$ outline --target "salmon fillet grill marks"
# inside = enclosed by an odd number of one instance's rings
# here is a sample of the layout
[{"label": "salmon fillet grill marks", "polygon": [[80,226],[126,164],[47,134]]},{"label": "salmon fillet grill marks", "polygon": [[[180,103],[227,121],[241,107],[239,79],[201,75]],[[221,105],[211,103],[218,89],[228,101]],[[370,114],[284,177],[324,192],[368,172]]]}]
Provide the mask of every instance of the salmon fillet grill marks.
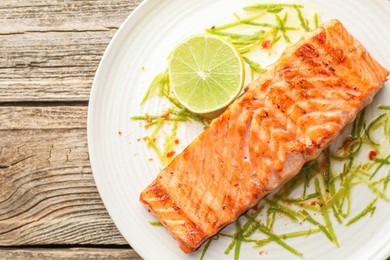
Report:
[{"label": "salmon fillet grill marks", "polygon": [[241,214],[254,205],[263,197],[297,174],[305,162],[313,159],[337,137],[345,126],[354,120],[358,112],[371,102],[374,96],[383,85],[389,72],[373,59],[361,44],[350,35],[338,20],[332,20],[313,32],[306,35],[296,44],[288,48],[282,55],[280,59],[255,81],[250,84],[245,93],[228,107],[226,111],[213,121],[207,129],[166,167],[158,176],[141,194],[140,199],[171,233],[183,251],[187,253],[194,251],[208,238],[216,233],[226,225],[236,220]]}]

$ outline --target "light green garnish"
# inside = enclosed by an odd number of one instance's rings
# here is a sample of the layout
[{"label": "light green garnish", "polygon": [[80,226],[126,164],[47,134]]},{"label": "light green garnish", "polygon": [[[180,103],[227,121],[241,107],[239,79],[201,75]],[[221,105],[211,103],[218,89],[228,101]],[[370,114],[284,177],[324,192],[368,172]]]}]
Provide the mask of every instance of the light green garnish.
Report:
[{"label": "light green garnish", "polygon": [[319,183],[318,179],[315,179],[315,190],[318,194],[319,193],[320,204],[324,205],[324,206],[320,207],[326,224],[327,229],[332,238],[332,240],[339,248],[339,244],[337,238],[335,234],[331,220],[329,216],[328,209],[325,207],[325,200],[322,194],[321,188]]},{"label": "light green garnish", "polygon": [[244,6],[244,10],[248,11],[265,10],[273,10],[282,8],[287,7],[301,8],[305,7],[303,5],[287,4],[259,4],[257,5],[253,5],[245,7]]},{"label": "light green garnish", "polygon": [[282,239],[277,235],[275,234],[270,230],[266,227],[262,225],[260,225],[259,228],[259,230],[263,233],[267,235],[275,242],[280,245],[287,250],[294,254],[298,256],[303,256],[303,254],[297,250],[285,243],[283,239]]},{"label": "light green garnish", "polygon": [[371,216],[377,207],[374,206],[378,198],[375,198],[374,200],[367,205],[365,209],[354,217],[349,221],[347,222],[346,226],[348,226],[354,223],[366,215],[371,212]]},{"label": "light green garnish", "polygon": [[315,28],[316,30],[319,26],[319,20],[318,15],[316,12],[314,15],[314,22]]},{"label": "light green garnish", "polygon": [[259,73],[263,73],[265,70],[260,67],[262,66],[258,63],[246,57],[243,57],[244,61],[250,66],[251,70]]},{"label": "light green garnish", "polygon": [[[294,238],[298,237],[307,236],[320,232],[321,230],[317,228],[312,229],[294,232],[282,234],[278,235],[279,238],[284,240],[285,239]],[[268,238],[266,239],[254,240],[255,244],[256,243],[255,247],[260,247],[264,246],[269,243],[273,242],[273,238]]]},{"label": "light green garnish", "polygon": [[309,32],[310,31],[309,24],[308,20],[304,18],[300,9],[301,8],[295,7],[296,11],[297,11],[298,17],[300,21],[301,27],[307,32]]},{"label": "light green garnish", "polygon": [[149,221],[149,224],[153,226],[163,226],[161,222],[157,221]]},{"label": "light green garnish", "polygon": [[[339,147],[326,149],[318,158],[305,164],[297,176],[280,188],[278,192],[259,202],[256,209],[251,209],[238,219],[235,224],[235,231],[230,233],[221,233],[206,242],[200,257],[204,259],[215,240],[227,240],[228,244],[224,254],[228,254],[234,251],[234,259],[239,259],[242,243],[251,243],[256,248],[265,246],[271,243],[276,243],[286,250],[298,256],[304,255],[298,248],[293,248],[284,241],[289,238],[309,236],[313,234],[322,235],[338,247],[338,241],[335,224],[348,226],[359,221],[363,221],[368,214],[374,214],[378,200],[389,201],[386,192],[390,182],[390,154],[384,154],[383,147],[390,145],[390,106],[382,105],[377,107],[384,113],[378,116],[366,125],[365,110],[361,112],[353,123],[350,137]],[[310,31],[319,27],[319,17],[317,13],[309,19],[305,14],[303,5],[285,4],[261,4],[245,7],[244,11],[252,12],[246,16],[234,14],[235,21],[226,24],[216,25],[206,29],[207,33],[221,37],[232,44],[237,50],[251,71],[253,79],[255,74],[260,74],[264,71],[259,62],[252,59],[251,52],[274,47],[277,42],[291,43],[291,32],[298,30]],[[148,126],[151,132],[150,136],[146,139],[149,146],[156,151],[162,161],[167,159],[163,157],[172,148],[177,129],[181,122],[197,121],[207,125],[208,121],[184,108],[172,92],[170,79],[166,72],[162,72],[154,79],[142,103],[151,97],[158,96],[164,97],[172,103],[172,107],[166,110],[170,117],[162,117],[165,113],[158,115],[149,115],[133,117],[131,119],[149,121]],[[365,187],[372,191],[372,201],[355,215],[351,217],[351,204],[354,199],[352,195],[353,191]],[[158,147],[152,138],[159,138],[162,126],[167,124],[171,125],[171,132],[165,138],[165,147]],[[282,221],[297,226],[298,231],[280,234],[274,229]],[[356,157],[366,153],[371,149],[378,153],[378,158],[371,159],[368,163],[361,163]],[[386,141],[380,142],[374,138],[378,131],[386,136]],[[294,17],[298,18],[299,24],[292,24],[294,19],[288,19]],[[341,164],[341,170],[336,170],[335,164]],[[305,229],[299,226],[301,222],[305,222]],[[242,33],[240,29],[245,29],[246,33]],[[384,170],[387,174],[383,175]]]}]

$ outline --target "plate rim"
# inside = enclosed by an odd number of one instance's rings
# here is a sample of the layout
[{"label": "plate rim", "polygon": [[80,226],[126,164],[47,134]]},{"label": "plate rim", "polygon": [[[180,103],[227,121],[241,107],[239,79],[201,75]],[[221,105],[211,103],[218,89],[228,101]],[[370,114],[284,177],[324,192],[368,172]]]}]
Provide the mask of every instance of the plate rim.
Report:
[{"label": "plate rim", "polygon": [[114,51],[116,40],[125,30],[129,30],[136,25],[137,20],[133,21],[133,18],[142,15],[150,4],[154,0],[144,0],[135,8],[131,12],[120,26],[111,39],[104,52],[95,73],[94,78],[92,84],[88,102],[87,119],[87,142],[90,165],[92,173],[93,178],[100,197],[107,212],[119,233],[120,233],[125,240],[132,248],[138,254],[143,258],[146,259],[146,255],[143,249],[135,245],[130,244],[129,240],[125,234],[121,230],[118,226],[118,223],[114,219],[113,212],[110,205],[107,200],[108,200],[103,194],[102,184],[103,180],[98,175],[93,173],[96,172],[96,168],[93,162],[97,160],[93,143],[93,128],[94,116],[93,117],[94,106],[92,104],[96,105],[96,101],[97,93],[99,88],[98,77],[102,74],[104,69],[103,65],[109,57],[110,53]]}]

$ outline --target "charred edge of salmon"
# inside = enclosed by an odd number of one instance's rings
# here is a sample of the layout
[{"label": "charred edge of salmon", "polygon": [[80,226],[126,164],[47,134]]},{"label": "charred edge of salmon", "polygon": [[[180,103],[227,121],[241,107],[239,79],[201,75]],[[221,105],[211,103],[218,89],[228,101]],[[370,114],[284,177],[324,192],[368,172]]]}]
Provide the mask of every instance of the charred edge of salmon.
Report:
[{"label": "charred edge of salmon", "polygon": [[[140,195],[140,201],[145,204],[152,213],[159,218],[162,224],[167,228],[178,243],[182,251],[188,253],[192,252],[204,242],[207,238],[206,234],[194,223],[187,218],[182,210],[177,206],[163,187],[156,180],[146,188]],[[181,230],[187,234],[185,236],[174,233],[174,230]],[[169,222],[164,218],[164,214],[169,214]],[[180,229],[176,229],[172,227],[174,225],[180,225]],[[185,240],[179,237],[185,237]],[[158,209],[164,209],[161,211]]]},{"label": "charred edge of salmon", "polygon": [[[346,39],[346,43],[347,47],[350,51],[354,51],[360,54],[361,59],[372,71],[373,76],[375,76],[375,83],[370,90],[370,96],[366,97],[360,105],[359,112],[372,102],[374,97],[381,89],[384,85],[388,78],[390,71],[373,58],[366,48],[362,45],[360,41],[353,37],[347,30],[339,20],[333,19],[320,28],[319,32],[313,34],[312,41],[321,46],[325,46],[327,39],[328,35],[337,35],[337,33],[337,31],[344,35]],[[336,65],[343,64],[345,58],[345,54],[336,49],[327,48],[327,52],[332,56],[332,60],[335,61]],[[333,73],[333,68],[329,65],[328,68]],[[336,33],[328,32],[330,31],[334,31]]]},{"label": "charred edge of salmon", "polygon": [[[208,235],[203,232],[199,226],[198,226],[186,217],[184,212],[179,209],[171,199],[169,195],[161,185],[155,180],[140,194],[140,201],[146,206],[150,212],[154,214],[168,230],[177,242],[181,250],[185,253],[191,253],[200,247],[204,242],[215,234],[210,234]],[[172,208],[174,211],[168,213],[171,220],[176,218],[180,220],[177,224],[180,225],[180,229],[187,233],[185,241],[172,231],[177,229],[172,228],[172,224],[165,221],[163,217],[163,213],[158,210],[156,204],[159,204],[165,208]],[[271,192],[264,192],[255,203],[251,204],[249,208],[253,207],[264,197]],[[222,224],[220,228],[214,233],[217,233],[232,222],[227,222]],[[233,221],[236,221],[241,215],[247,211],[247,209],[243,209]]]},{"label": "charred edge of salmon", "polygon": [[[313,32],[306,33],[298,42],[286,49],[278,60],[267,68],[267,72],[274,71],[273,77],[279,77],[277,69],[285,70],[290,68],[284,64],[293,57],[300,59],[307,63],[312,65],[312,71],[326,77],[337,74],[332,66],[342,65],[347,59],[348,52],[358,53],[362,62],[369,68],[376,69],[371,71],[376,83],[371,86],[370,93],[360,104],[359,112],[372,102],[374,97],[381,89],[384,85],[390,72],[383,66],[375,60],[361,43],[351,35],[339,20],[333,19],[323,24]],[[326,50],[326,54],[330,57],[331,63],[321,67],[312,60],[320,56],[317,49],[322,48]],[[331,136],[324,136],[325,142],[321,141],[313,141],[319,151],[326,148],[340,134],[338,133]],[[331,35],[333,38],[338,37],[344,41],[345,49],[334,48],[327,43]],[[260,87],[266,76],[266,72],[256,80],[251,83],[247,88],[248,90]],[[352,123],[358,114],[356,113],[345,125]],[[349,87],[354,88],[354,86]]]},{"label": "charred edge of salmon", "polygon": [[[343,127],[353,121],[359,111],[372,102],[373,97],[383,85],[389,73],[386,69],[373,59],[361,44],[349,34],[339,21],[332,20],[313,32],[307,34],[296,44],[288,48],[277,62],[268,68],[267,72],[249,86],[247,92],[240,98],[231,104],[226,111],[219,116],[194,142],[199,142],[211,128],[219,126],[215,123],[224,118],[249,92],[253,93],[263,85],[265,81],[282,75],[277,74],[282,67],[295,59],[299,59],[308,64],[307,68],[321,72],[323,68],[316,66],[312,59],[319,55],[324,55],[324,60],[330,58],[335,65],[336,69],[344,62],[360,63],[368,71],[368,75],[373,78],[365,79],[364,74],[351,65],[351,73],[355,73],[354,79],[347,84],[352,84],[357,76],[362,76],[362,81],[371,80],[373,81],[362,84],[362,98],[353,109],[353,114],[349,114],[338,126]],[[263,193],[255,196],[246,204],[234,209],[228,221],[223,220],[211,231],[202,223],[197,223],[196,218],[192,219],[188,216],[200,211],[188,212],[181,209],[178,201],[190,199],[189,195],[184,194],[183,198],[173,196],[183,196],[175,193],[175,187],[168,182],[163,185],[165,178],[169,178],[169,172],[179,160],[187,160],[186,156],[190,152],[192,144],[185,149],[183,153],[178,155],[167,168],[162,171],[157,179],[148,187],[142,193],[140,197],[141,202],[147,205],[151,212],[159,218],[162,224],[168,228],[172,235],[178,242],[181,249],[186,253],[196,250],[205,240],[218,232],[226,225],[237,219],[241,214],[254,205],[263,197],[283,183],[297,174],[304,163],[309,160],[314,158],[336,138],[342,129],[336,129],[314,143],[314,146],[307,146],[300,156],[292,153],[292,157],[287,156],[282,172],[276,172],[279,178],[269,189],[264,188],[268,181],[263,182]],[[326,68],[330,71],[320,76],[335,76],[342,79],[342,75],[335,75],[339,72],[332,71],[335,68]],[[334,50],[327,42],[327,36],[336,41]],[[316,48],[325,49],[326,54],[318,54]],[[182,180],[187,186],[192,184],[186,178]],[[349,53],[353,55],[353,59],[343,56]],[[309,74],[305,76],[309,78],[317,74]],[[344,88],[354,87],[343,84]],[[344,54],[342,48],[347,48]],[[284,113],[282,107],[280,112]],[[341,107],[340,111],[345,112]],[[279,109],[275,104],[275,109]],[[203,222],[208,222],[205,218]],[[260,174],[272,173],[266,172]],[[167,190],[171,191],[171,195]],[[180,171],[175,173],[180,174]]]}]

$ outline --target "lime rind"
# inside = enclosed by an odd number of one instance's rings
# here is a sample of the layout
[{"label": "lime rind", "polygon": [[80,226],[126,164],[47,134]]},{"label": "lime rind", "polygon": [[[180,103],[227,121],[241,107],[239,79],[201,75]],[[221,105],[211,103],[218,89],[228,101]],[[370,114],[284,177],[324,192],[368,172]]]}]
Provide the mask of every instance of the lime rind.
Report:
[{"label": "lime rind", "polygon": [[188,38],[178,45],[173,51],[170,56],[169,65],[169,75],[172,88],[175,95],[182,105],[191,111],[196,113],[203,114],[219,110],[230,104],[238,95],[241,91],[243,86],[245,75],[244,64],[240,55],[232,45],[223,39],[219,37],[208,35],[195,35]]}]

